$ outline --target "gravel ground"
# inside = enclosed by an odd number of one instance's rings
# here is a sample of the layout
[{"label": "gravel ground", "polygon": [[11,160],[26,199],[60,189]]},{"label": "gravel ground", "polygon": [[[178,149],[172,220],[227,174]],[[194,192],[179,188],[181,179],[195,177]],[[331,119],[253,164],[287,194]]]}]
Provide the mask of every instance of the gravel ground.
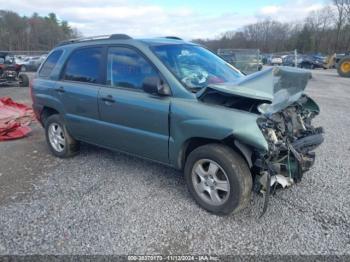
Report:
[{"label": "gravel ground", "polygon": [[[258,218],[263,199],[254,195],[250,206],[239,214],[225,217],[220,217],[210,214],[198,207],[187,191],[182,173],[164,166],[84,144],[79,155],[73,158],[64,160],[51,156],[45,144],[43,131],[36,122],[33,126],[33,132],[29,137],[21,140],[0,143],[0,254],[188,254],[306,254],[350,254],[350,207],[348,198],[350,194],[350,141],[349,137],[350,117],[350,79],[339,78],[334,70],[320,71],[316,70],[307,90],[321,106],[322,113],[315,121],[325,127],[325,143],[318,150],[316,164],[305,176],[302,182],[288,190],[280,191],[272,198],[267,212],[263,218]],[[29,103],[28,89],[1,88],[0,96],[8,95],[15,99]]]}]

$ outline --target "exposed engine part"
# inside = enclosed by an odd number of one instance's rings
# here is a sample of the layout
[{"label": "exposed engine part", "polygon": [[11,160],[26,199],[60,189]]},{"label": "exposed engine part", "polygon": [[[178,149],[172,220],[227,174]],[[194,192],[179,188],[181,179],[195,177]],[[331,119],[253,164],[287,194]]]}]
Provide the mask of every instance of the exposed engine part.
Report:
[{"label": "exposed engine part", "polygon": [[255,99],[237,96],[231,95],[226,95],[215,91],[211,91],[204,95],[199,99],[204,102],[209,104],[222,105],[231,108],[242,110],[254,113],[259,113],[257,108],[261,103],[261,101]]},{"label": "exposed engine part", "polygon": [[313,150],[324,141],[324,138],[321,133],[320,134],[316,134],[305,137],[297,140],[293,142],[293,146],[297,151],[302,153],[306,153]]},{"label": "exposed engine part", "polygon": [[267,128],[267,135],[269,139],[272,143],[276,144],[278,141],[275,131],[271,128]]},{"label": "exposed engine part", "polygon": [[312,109],[312,105],[306,96],[302,96],[298,101],[281,111],[267,117],[263,117],[258,120],[258,124],[262,131],[269,145],[269,152],[261,156],[257,156],[254,165],[257,169],[256,176],[259,178],[254,180],[259,184],[254,186],[255,190],[264,195],[264,205],[267,205],[269,194],[273,194],[277,188],[288,188],[293,184],[301,181],[303,173],[308,170],[314,163],[315,155],[313,151],[324,141],[322,128],[314,128],[311,124],[311,120],[319,113]]}]

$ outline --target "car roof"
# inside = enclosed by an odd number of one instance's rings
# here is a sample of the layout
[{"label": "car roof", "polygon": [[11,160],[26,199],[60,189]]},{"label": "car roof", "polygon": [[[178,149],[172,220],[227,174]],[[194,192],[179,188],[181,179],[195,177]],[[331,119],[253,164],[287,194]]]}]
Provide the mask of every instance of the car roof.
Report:
[{"label": "car roof", "polygon": [[190,44],[194,45],[194,43],[187,42],[178,37],[170,36],[153,38],[149,38],[135,39],[123,34],[114,34],[112,35],[96,36],[73,39],[62,42],[57,45],[55,49],[59,47],[72,47],[72,46],[76,47],[92,45],[105,44],[134,44],[139,43],[150,46],[166,45],[173,44]]}]

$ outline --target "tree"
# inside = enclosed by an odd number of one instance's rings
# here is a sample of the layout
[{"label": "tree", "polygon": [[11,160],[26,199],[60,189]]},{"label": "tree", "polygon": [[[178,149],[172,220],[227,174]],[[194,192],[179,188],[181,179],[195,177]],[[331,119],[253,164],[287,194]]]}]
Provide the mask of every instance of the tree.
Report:
[{"label": "tree", "polygon": [[283,23],[271,19],[267,19],[243,26],[240,30],[234,31],[229,31],[220,35],[217,39],[197,39],[196,41],[215,51],[219,48],[257,48],[264,52],[276,52],[291,51],[297,48],[299,52],[308,53],[320,53],[331,54],[335,52],[344,52],[350,50],[350,0],[333,0],[333,4],[329,5],[318,11],[311,12],[306,19],[297,23]]},{"label": "tree", "polygon": [[56,15],[52,12],[45,17],[40,16],[35,12],[31,17],[21,16],[14,12],[0,10],[0,50],[50,50],[61,41],[71,38],[75,38],[80,33],[71,27],[67,21],[59,21]]},{"label": "tree", "polygon": [[333,2],[336,8],[336,15],[335,19],[336,23],[336,35],[335,48],[334,46],[335,51],[339,51],[341,47],[340,44],[341,39],[342,35],[342,32],[346,23],[349,21],[346,16],[346,10],[349,5],[349,0],[333,0]]}]

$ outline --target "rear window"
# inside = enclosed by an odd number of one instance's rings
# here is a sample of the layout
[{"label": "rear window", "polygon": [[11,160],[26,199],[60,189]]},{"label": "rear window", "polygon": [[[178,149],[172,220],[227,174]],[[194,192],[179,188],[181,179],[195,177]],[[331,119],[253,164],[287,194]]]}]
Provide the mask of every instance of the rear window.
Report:
[{"label": "rear window", "polygon": [[69,58],[65,68],[63,76],[63,80],[76,81],[81,82],[94,83],[98,83],[99,78],[100,66],[102,58],[102,48],[98,47],[92,47],[90,48],[85,48],[74,51],[72,55]]},{"label": "rear window", "polygon": [[40,70],[39,75],[41,77],[49,77],[57,62],[61,56],[63,52],[62,50],[56,50],[50,54]]}]

